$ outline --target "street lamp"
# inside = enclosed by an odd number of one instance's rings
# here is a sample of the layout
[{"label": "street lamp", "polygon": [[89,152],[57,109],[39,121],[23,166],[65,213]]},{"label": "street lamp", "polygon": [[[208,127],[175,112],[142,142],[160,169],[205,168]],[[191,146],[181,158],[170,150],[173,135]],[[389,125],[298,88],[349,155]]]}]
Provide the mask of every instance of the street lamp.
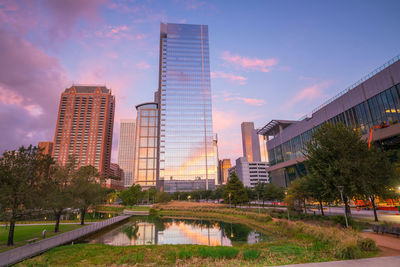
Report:
[{"label": "street lamp", "polygon": [[[343,203],[344,204],[344,200],[343,195],[344,186],[337,186],[338,189],[340,193],[341,197],[341,199]],[[346,224],[346,228],[348,228],[348,224],[346,210],[346,205],[344,205],[344,213],[345,220]]]},{"label": "street lamp", "polygon": [[228,194],[229,200],[229,208],[231,208],[231,193]]}]

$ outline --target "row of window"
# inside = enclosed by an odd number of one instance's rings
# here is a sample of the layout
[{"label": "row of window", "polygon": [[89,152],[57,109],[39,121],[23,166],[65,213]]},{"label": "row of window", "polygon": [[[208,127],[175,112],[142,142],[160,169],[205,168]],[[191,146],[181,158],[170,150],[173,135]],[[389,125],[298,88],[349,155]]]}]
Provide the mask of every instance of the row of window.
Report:
[{"label": "row of window", "polygon": [[[369,133],[370,129],[374,126],[384,122],[391,124],[400,122],[400,84],[397,85],[384,91],[383,92],[372,97],[356,106],[349,109],[328,120],[323,123],[331,123],[335,124],[340,122],[358,131],[363,135]],[[321,126],[319,125],[272,149],[268,150],[270,165],[274,165],[278,163],[294,159],[302,156],[305,145],[311,138],[313,132]]]}]

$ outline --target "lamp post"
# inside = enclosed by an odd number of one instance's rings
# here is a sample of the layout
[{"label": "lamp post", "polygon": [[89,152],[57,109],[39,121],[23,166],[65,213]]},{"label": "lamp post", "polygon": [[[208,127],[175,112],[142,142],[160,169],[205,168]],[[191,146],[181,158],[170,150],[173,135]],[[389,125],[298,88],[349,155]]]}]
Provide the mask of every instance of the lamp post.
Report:
[{"label": "lamp post", "polygon": [[231,208],[231,193],[228,194],[229,200],[229,208]]},{"label": "lamp post", "polygon": [[[340,193],[341,197],[341,199],[343,203],[344,204],[343,192],[344,186],[337,186],[338,189]],[[348,223],[346,211],[346,205],[344,205],[344,213],[345,220],[346,224],[346,228],[348,228]]]}]

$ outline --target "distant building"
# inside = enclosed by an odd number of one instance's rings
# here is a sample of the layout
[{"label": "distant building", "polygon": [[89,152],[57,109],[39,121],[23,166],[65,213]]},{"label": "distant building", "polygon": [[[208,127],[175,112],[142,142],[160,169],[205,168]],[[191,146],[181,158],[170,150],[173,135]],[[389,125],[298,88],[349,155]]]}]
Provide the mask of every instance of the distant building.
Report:
[{"label": "distant building", "polygon": [[53,145],[54,143],[50,141],[45,141],[47,142],[39,142],[38,144],[38,148],[43,150],[40,152],[45,155],[52,155],[53,153]]},{"label": "distant building", "polygon": [[128,187],[132,186],[134,178],[134,167],[135,147],[136,119],[121,119],[120,123],[120,127],[118,145],[118,164],[124,173],[124,186]]},{"label": "distant building", "polygon": [[219,184],[225,184],[228,182],[229,178],[229,170],[232,166],[231,164],[231,160],[229,159],[224,159],[219,161],[219,175],[220,179]]},{"label": "distant building", "polygon": [[254,188],[258,183],[269,183],[268,174],[266,170],[268,166],[268,162],[249,162],[246,157],[239,157],[236,161],[235,171],[237,175],[242,182],[246,187]]},{"label": "distant building", "polygon": [[124,173],[123,171],[118,164],[112,163],[110,165],[110,172],[109,174],[111,178],[107,178],[106,181],[106,187],[118,190],[124,189]]},{"label": "distant building", "polygon": [[144,103],[136,106],[137,111],[136,128],[134,167],[135,174],[134,175],[134,184],[139,184],[142,188],[157,187],[157,176],[158,134],[158,104],[153,102],[148,103]]},{"label": "distant building", "polygon": [[75,156],[78,163],[78,167],[83,166],[92,165],[103,175],[107,175],[110,169],[110,164],[115,106],[115,99],[110,90],[103,86],[93,86],[74,85],[70,88],[65,89],[61,96],[57,124],[55,132],[53,157],[56,162],[61,165],[65,165],[70,156]]},{"label": "distant building", "polygon": [[255,130],[253,122],[243,122],[241,125],[242,140],[243,152],[243,157],[247,158],[249,162],[256,161],[261,161],[260,146],[259,137],[257,133],[257,130]]}]

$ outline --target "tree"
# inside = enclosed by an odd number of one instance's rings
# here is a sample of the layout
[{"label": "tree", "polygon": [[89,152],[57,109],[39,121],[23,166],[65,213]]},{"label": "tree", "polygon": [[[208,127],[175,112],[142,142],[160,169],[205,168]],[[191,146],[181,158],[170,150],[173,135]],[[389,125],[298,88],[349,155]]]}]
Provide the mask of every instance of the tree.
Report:
[{"label": "tree", "polygon": [[84,219],[87,211],[90,206],[97,204],[105,200],[106,196],[107,190],[100,185],[100,176],[96,168],[90,165],[88,166],[80,167],[73,177],[71,181],[71,185],[72,195],[74,200],[74,204],[80,211],[81,221],[81,225],[84,225]]},{"label": "tree", "polygon": [[323,206],[323,202],[330,202],[334,201],[335,198],[329,190],[324,182],[324,179],[313,172],[310,168],[309,171],[307,175],[303,177],[305,185],[305,189],[310,197],[319,203],[319,209],[321,210],[321,214],[324,215]]},{"label": "tree", "polygon": [[267,183],[269,184],[265,184],[263,193],[262,195],[263,199],[270,201],[281,201],[283,200],[285,196],[283,188],[276,185],[272,183]]},{"label": "tree", "polygon": [[169,193],[163,192],[157,192],[156,195],[156,202],[159,203],[168,203],[171,199],[171,195]]},{"label": "tree", "polygon": [[285,201],[288,205],[288,209],[289,208],[295,211],[302,211],[304,207],[304,212],[306,212],[306,201],[308,197],[308,193],[306,189],[305,183],[305,179],[304,178],[300,178],[295,180],[294,180],[289,187],[288,190],[287,197],[286,195]]},{"label": "tree", "polygon": [[373,208],[375,221],[378,221],[378,218],[376,210],[376,205],[375,201],[377,197],[385,198],[389,198],[392,193],[392,189],[399,184],[399,179],[396,175],[394,167],[390,162],[386,153],[374,147],[371,147],[367,154],[363,163],[362,172],[363,173],[359,178],[357,185],[357,189],[358,197],[365,200],[370,200]]},{"label": "tree", "polygon": [[266,184],[261,182],[258,182],[254,189],[255,195],[256,193],[257,200],[261,199],[262,201],[262,205],[264,208],[265,197],[264,199],[265,193],[264,195],[265,187]]},{"label": "tree", "polygon": [[243,184],[239,179],[236,174],[237,173],[233,172],[230,177],[229,181],[226,185],[224,192],[224,197],[225,203],[229,203],[235,205],[248,202],[248,198],[247,193]]},{"label": "tree", "polygon": [[73,200],[71,188],[71,181],[75,173],[76,161],[74,157],[70,157],[66,165],[64,166],[57,165],[53,165],[50,171],[50,175],[48,177],[44,182],[45,187],[44,189],[45,193],[43,194],[44,198],[44,207],[53,211],[56,221],[55,228],[55,232],[59,232],[59,226],[61,215],[65,212],[66,208],[70,207]]},{"label": "tree", "polygon": [[134,185],[133,185],[128,189],[120,192],[119,195],[123,205],[135,205],[142,199],[144,195],[142,191],[141,190],[141,186],[137,184],[136,184]]},{"label": "tree", "polygon": [[328,194],[336,199],[340,199],[340,193],[337,186],[343,186],[343,198],[346,212],[346,216],[350,212],[349,201],[357,195],[358,184],[363,174],[363,169],[365,156],[368,152],[368,146],[365,141],[361,140],[359,133],[341,123],[334,125],[327,122],[317,129],[313,134],[311,141],[306,144],[305,153],[305,157],[307,161],[307,171],[315,177],[318,177],[324,188]]},{"label": "tree", "polygon": [[18,150],[4,152],[0,160],[0,210],[3,215],[10,225],[7,245],[12,247],[14,235],[15,225],[17,220],[29,215],[40,207],[41,196],[40,195],[40,184],[43,177],[47,174],[49,159],[44,157],[39,157],[38,152],[38,148],[31,145],[28,147],[21,146]]}]

